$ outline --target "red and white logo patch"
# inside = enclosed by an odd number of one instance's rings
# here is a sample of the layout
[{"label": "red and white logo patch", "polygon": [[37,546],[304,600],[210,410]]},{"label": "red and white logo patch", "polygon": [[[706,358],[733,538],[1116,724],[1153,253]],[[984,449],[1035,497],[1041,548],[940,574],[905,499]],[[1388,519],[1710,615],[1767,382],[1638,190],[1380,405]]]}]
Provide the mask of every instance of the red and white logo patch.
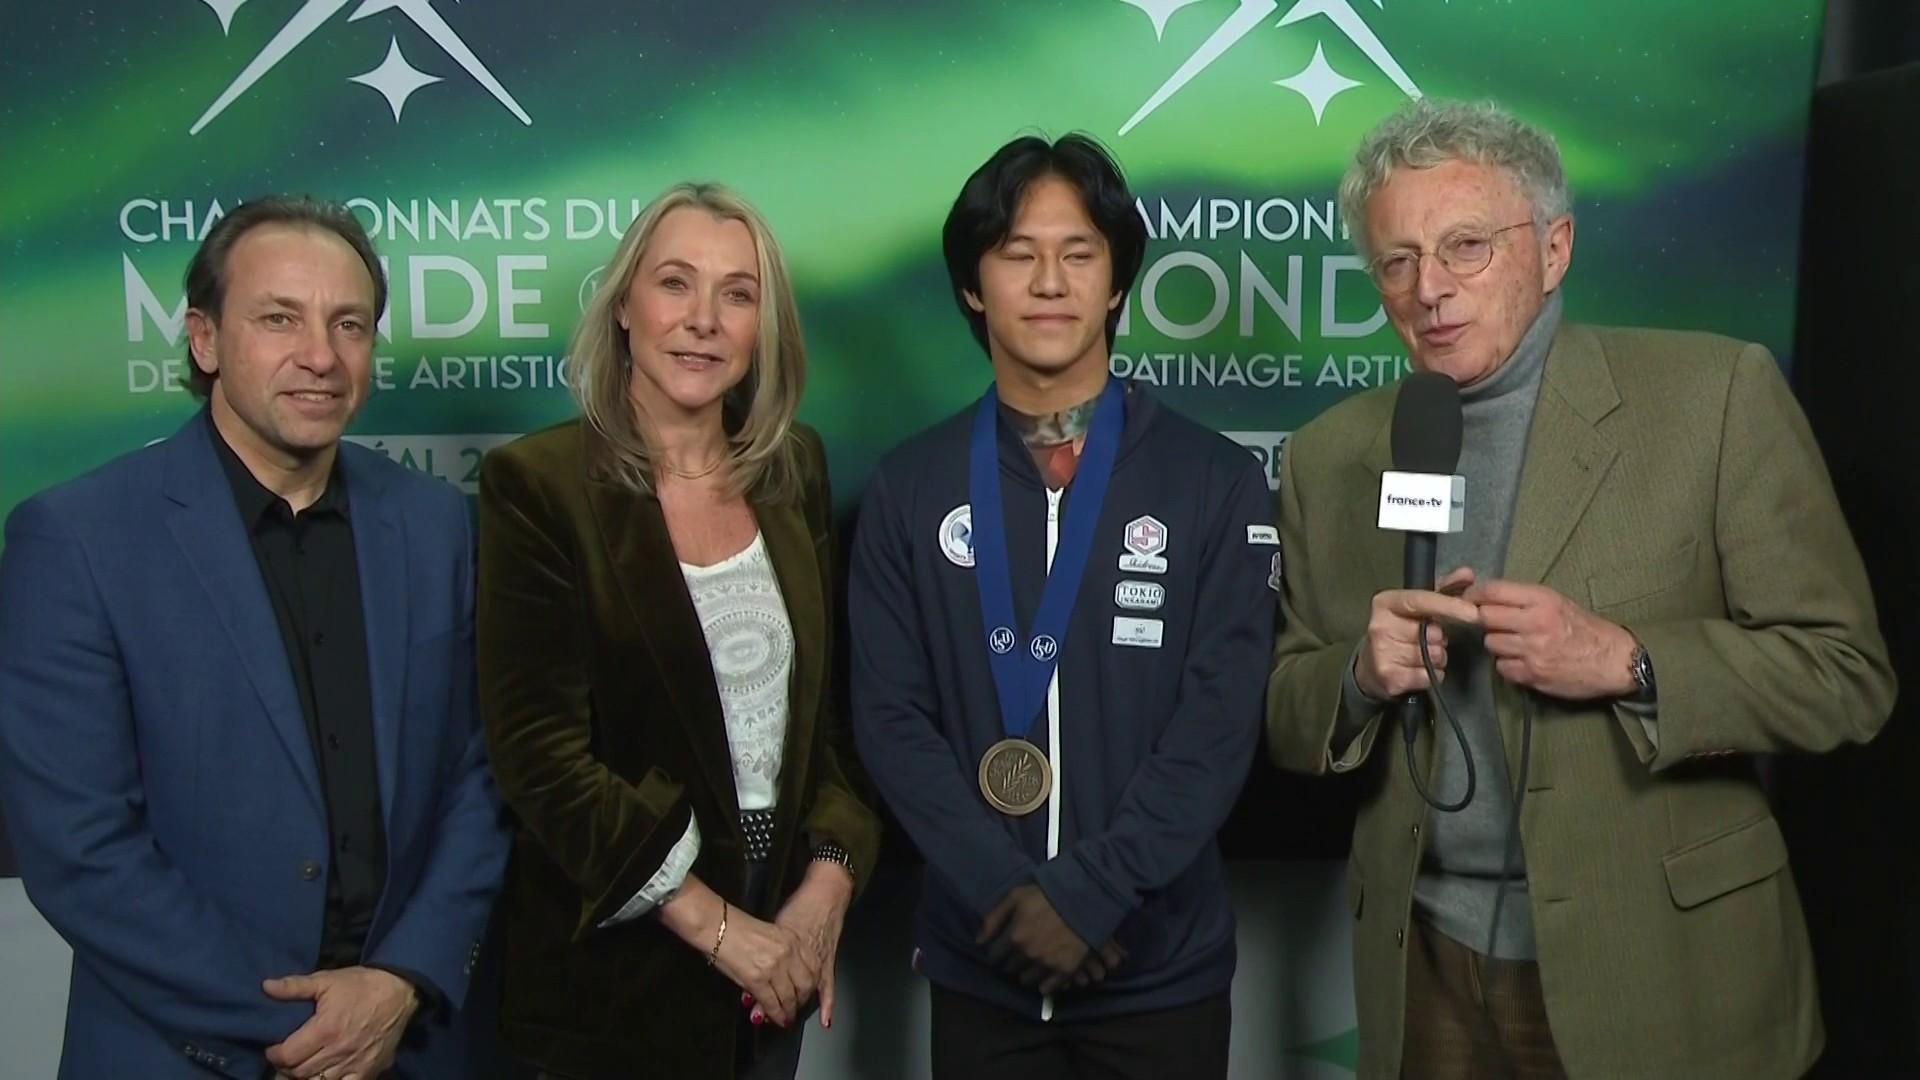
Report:
[{"label": "red and white logo patch", "polygon": [[1127,551],[1139,556],[1148,557],[1158,555],[1166,550],[1168,543],[1168,533],[1164,524],[1150,514],[1135,519],[1126,526],[1123,543]]}]

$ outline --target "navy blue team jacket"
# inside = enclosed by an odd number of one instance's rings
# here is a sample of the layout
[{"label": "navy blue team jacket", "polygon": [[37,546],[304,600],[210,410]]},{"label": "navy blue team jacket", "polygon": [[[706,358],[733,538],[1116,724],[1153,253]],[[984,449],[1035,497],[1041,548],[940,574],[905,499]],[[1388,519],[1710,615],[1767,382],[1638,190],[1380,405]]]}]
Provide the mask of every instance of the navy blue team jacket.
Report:
[{"label": "navy blue team jacket", "polygon": [[[862,758],[874,782],[927,862],[916,933],[924,971],[936,984],[1025,1014],[1063,1020],[1124,1015],[1188,1004],[1228,989],[1235,967],[1234,921],[1215,835],[1236,799],[1256,751],[1276,610],[1277,541],[1263,472],[1246,449],[1162,406],[1137,387],[1128,394],[1121,446],[1059,662],[1055,700],[1035,718],[1029,739],[1049,751],[1057,779],[1049,804],[1024,817],[1005,816],[989,806],[977,787],[978,762],[1004,734],[988,660],[972,560],[967,452],[975,406],[904,442],[882,461],[869,483],[858,523],[849,586],[854,726]],[[1117,940],[1129,959],[1103,983],[1046,1000],[988,966],[974,940],[985,916],[1014,885],[1038,883],[1061,916],[1091,947]],[[999,437],[1009,559],[1020,629],[1029,628],[1046,579],[1049,529],[1058,530],[1074,488],[1050,494],[1019,437],[1002,422]]]}]

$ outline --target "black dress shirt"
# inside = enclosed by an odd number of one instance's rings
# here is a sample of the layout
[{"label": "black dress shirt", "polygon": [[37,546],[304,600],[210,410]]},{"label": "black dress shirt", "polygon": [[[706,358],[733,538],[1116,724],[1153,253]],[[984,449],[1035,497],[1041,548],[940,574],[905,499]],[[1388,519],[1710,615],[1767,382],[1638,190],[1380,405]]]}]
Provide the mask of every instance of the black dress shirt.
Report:
[{"label": "black dress shirt", "polygon": [[257,481],[216,429],[208,413],[209,432],[230,484],[273,608],[308,731],[325,802],[331,849],[318,969],[358,965],[385,881],[386,847],[376,764],[367,640],[347,488],[337,461],[320,499],[297,515],[286,501]]}]

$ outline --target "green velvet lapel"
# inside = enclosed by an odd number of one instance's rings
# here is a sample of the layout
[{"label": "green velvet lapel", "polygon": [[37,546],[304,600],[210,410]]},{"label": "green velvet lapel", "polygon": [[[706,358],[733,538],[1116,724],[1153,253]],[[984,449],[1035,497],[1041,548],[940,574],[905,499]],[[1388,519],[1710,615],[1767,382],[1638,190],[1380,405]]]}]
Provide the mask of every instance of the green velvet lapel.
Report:
[{"label": "green velvet lapel", "polygon": [[[686,728],[704,779],[717,795],[733,829],[738,830],[739,808],[724,715],[707,645],[657,499],[604,480],[589,478],[587,485],[591,507],[609,563],[667,687],[679,722]],[[813,537],[799,503],[751,503],[793,629],[795,652],[789,687],[788,721],[778,795],[779,807],[799,810],[811,763],[810,752],[826,667],[826,605]],[[774,867],[783,866],[799,814],[782,812],[775,840]]]},{"label": "green velvet lapel", "polygon": [[779,814],[770,867],[777,879],[786,865],[800,820],[812,759],[815,723],[820,705],[826,666],[827,618],[818,553],[801,505],[797,502],[772,504],[755,502],[753,507],[793,631],[795,651],[789,686],[788,718],[777,803],[785,812]]},{"label": "green velvet lapel", "polygon": [[737,831],[739,813],[731,758],[722,709],[703,632],[679,566],[658,500],[613,482],[588,477],[589,500],[609,564],[667,688],[678,720],[684,725],[707,784],[712,788]]}]

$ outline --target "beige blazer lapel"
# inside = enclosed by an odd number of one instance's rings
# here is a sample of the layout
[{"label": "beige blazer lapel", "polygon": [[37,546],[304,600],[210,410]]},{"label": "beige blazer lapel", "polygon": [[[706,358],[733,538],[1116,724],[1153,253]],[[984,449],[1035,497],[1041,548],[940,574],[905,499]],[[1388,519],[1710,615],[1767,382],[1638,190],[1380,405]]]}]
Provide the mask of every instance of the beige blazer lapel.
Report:
[{"label": "beige blazer lapel", "polygon": [[[1502,578],[1535,585],[1544,582],[1589,508],[1619,452],[1612,438],[1598,424],[1621,404],[1604,351],[1590,330],[1575,324],[1563,324],[1550,352],[1529,431]],[[1496,678],[1494,684],[1496,709],[1507,759],[1516,768],[1522,754],[1522,711],[1526,706],[1523,691]],[[1527,785],[1530,792],[1554,787],[1555,762],[1536,730]]]},{"label": "beige blazer lapel", "polygon": [[1597,425],[1621,403],[1603,351],[1589,329],[1568,323],[1557,336],[1550,353],[1529,432],[1502,577],[1533,584],[1545,580],[1617,456],[1617,446]]}]

